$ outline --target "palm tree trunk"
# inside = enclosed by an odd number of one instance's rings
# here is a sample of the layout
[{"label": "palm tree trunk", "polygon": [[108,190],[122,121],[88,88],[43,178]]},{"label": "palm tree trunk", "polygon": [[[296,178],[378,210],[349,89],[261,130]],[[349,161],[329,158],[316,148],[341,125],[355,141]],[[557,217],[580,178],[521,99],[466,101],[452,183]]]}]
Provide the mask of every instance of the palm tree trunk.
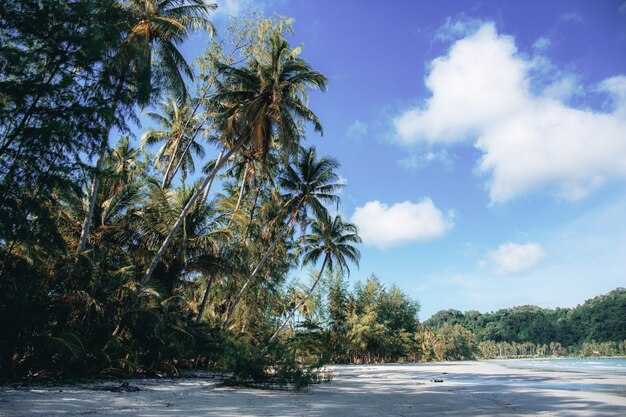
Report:
[{"label": "palm tree trunk", "polygon": [[196,322],[199,323],[201,322],[206,306],[208,300],[208,296],[213,282],[215,278],[215,273],[210,273],[209,280],[208,280],[206,289],[203,298],[200,309],[199,310],[198,315],[196,318]]},{"label": "palm tree trunk", "polygon": [[[202,202],[206,202],[207,199],[214,179],[215,178],[211,178],[203,192]],[[216,160],[216,165],[219,164],[223,156],[225,150],[224,146],[218,155],[217,159]]]},{"label": "palm tree trunk", "polygon": [[[171,158],[166,169],[161,187],[163,189],[169,187],[171,181],[176,174],[180,168],[184,157],[193,143],[193,140],[204,124],[208,119],[208,115],[198,126],[195,130],[188,143],[181,154],[181,156],[178,160],[177,164],[173,172],[171,172],[175,158]],[[197,108],[197,106],[194,110],[194,114]]]},{"label": "palm tree trunk", "polygon": [[239,209],[240,207],[244,192],[246,179],[249,166],[247,161],[245,165],[243,174],[241,182],[240,190],[237,202],[232,215],[231,218],[232,222],[232,218]]},{"label": "palm tree trunk", "polygon": [[268,348],[274,341],[277,337],[279,333],[298,309],[308,300],[315,289],[321,278],[323,272],[330,256],[330,254],[326,254],[325,258],[319,273],[314,283],[307,293],[307,294],[296,306],[285,320],[281,324],[269,340],[264,351],[265,352]]},{"label": "palm tree trunk", "polygon": [[99,186],[100,174],[104,160],[106,151],[108,147],[108,138],[111,126],[108,126],[101,140],[98,157],[90,190],[90,194],[87,213],[82,227],[77,253],[79,255],[85,251],[90,228],[93,218],[93,214],[96,202],[97,194]]},{"label": "palm tree trunk", "polygon": [[[109,134],[114,122],[114,115],[112,115],[105,128],[101,142],[93,180],[90,190],[89,204],[87,214],[82,227],[77,254],[80,254],[85,251],[87,240],[93,217],[93,213],[95,206],[98,189],[99,188],[100,172],[108,145]],[[114,112],[117,109],[124,84],[126,75],[125,70],[121,75],[112,98],[113,103],[112,108]]]},{"label": "palm tree trunk", "polygon": [[202,193],[201,190],[208,186],[209,182],[213,180],[214,177],[219,170],[225,163],[245,142],[247,138],[245,137],[240,139],[233,146],[219,163],[217,163],[209,175],[204,180],[201,185],[187,203],[172,227],[168,235],[153,258],[141,281],[143,283],[147,282],[151,277],[159,262],[166,250],[173,240],[178,229],[182,224],[184,219],[191,209]]},{"label": "palm tree trunk", "polygon": [[[170,173],[175,159],[172,154],[170,156],[168,164],[168,165],[164,174],[163,179],[161,185],[161,189],[165,189],[165,188],[169,187],[170,184],[172,179],[175,174],[176,173],[172,174],[172,178],[170,178]],[[183,154],[180,159],[178,163],[177,168],[179,167],[184,157],[184,151]],[[178,142],[182,139],[180,138],[179,138],[174,148],[178,148]]]},{"label": "palm tree trunk", "polygon": [[[262,257],[260,261],[255,268],[233,302],[228,311],[227,317],[226,317],[221,326],[221,331],[225,328],[231,317],[244,292],[261,266],[263,266],[267,259],[278,243],[282,236],[277,236]],[[257,195],[258,198],[258,192]]]},{"label": "palm tree trunk", "polygon": [[241,299],[243,294],[255,276],[267,259],[277,244],[279,240],[278,236],[264,254],[262,258],[248,278],[233,301],[221,326],[221,331],[225,328],[232,316],[236,307]]}]

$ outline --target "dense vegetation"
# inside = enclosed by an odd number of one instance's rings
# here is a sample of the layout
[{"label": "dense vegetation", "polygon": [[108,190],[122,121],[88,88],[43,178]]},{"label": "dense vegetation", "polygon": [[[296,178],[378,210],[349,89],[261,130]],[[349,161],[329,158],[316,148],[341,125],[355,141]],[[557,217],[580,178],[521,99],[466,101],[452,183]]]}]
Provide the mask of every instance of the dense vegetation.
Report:
[{"label": "dense vegetation", "polygon": [[[254,381],[303,386],[319,377],[320,365],[329,362],[415,361],[471,358],[488,351],[487,343],[560,343],[564,345],[625,340],[625,297],[622,289],[576,309],[551,311],[525,307],[486,315],[450,311],[437,314],[422,327],[418,321],[419,305],[396,287],[386,288],[375,276],[349,290],[346,281],[350,266],[359,264],[359,239],[355,226],[328,211],[339,204],[339,162],[304,146],[306,127],[322,132],[322,125],[308,105],[307,91],[325,89],[327,80],[301,57],[302,47],[291,48],[284,35],[291,32],[291,20],[253,16],[234,22],[227,32],[215,37],[201,58],[191,66],[177,49],[193,30],[214,33],[209,18],[213,7],[200,0],[68,0],[26,0],[0,3],[0,319],[0,377],[108,375],[118,377],[140,374],[176,374],[184,368],[223,370],[237,383]],[[291,278],[303,266],[310,268],[309,284]],[[140,115],[155,122],[155,128],[141,129]]]},{"label": "dense vegetation", "polygon": [[470,333],[481,357],[581,354],[585,356],[599,355],[604,356],[626,354],[626,289],[619,288],[604,295],[598,296],[574,308],[543,309],[535,306],[521,306],[490,313],[482,314],[476,311],[461,312],[457,310],[446,310],[438,312],[423,324],[436,331],[447,328],[458,328]]},{"label": "dense vegetation", "polygon": [[[176,373],[181,366],[223,369],[238,379],[303,385],[315,377],[322,355],[302,351],[283,329],[316,286],[316,280],[294,306],[284,285],[291,271],[303,264],[319,268],[318,277],[329,267],[348,271],[348,263],[359,263],[357,229],[325,208],[339,203],[338,161],[317,155],[314,147],[303,148],[307,124],[321,133],[321,123],[308,107],[307,91],[326,88],[327,79],[300,57],[301,47],[291,48],[283,35],[291,30],[291,21],[253,16],[234,23],[226,34],[215,38],[198,63],[188,64],[177,49],[193,30],[214,34],[209,14],[216,7],[199,0],[148,1],[130,0],[25,0],[0,4],[0,335],[0,369],[3,376]],[[128,136],[138,128],[141,112],[158,126],[144,131],[138,141]]]}]

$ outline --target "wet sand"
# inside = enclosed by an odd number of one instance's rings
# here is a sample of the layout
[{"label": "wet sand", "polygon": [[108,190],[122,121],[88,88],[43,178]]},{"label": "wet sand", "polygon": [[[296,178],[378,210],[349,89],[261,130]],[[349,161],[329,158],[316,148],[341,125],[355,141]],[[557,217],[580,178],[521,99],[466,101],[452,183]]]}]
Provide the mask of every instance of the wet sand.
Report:
[{"label": "wet sand", "polygon": [[626,416],[626,375],[610,375],[519,369],[504,366],[506,362],[460,362],[409,365],[333,366],[333,382],[312,386],[308,391],[300,393],[257,389],[220,387],[216,381],[206,379],[130,380],[129,385],[143,389],[137,392],[111,392],[97,389],[107,385],[116,386],[120,383],[98,383],[51,387],[0,387],[0,416],[133,416],[146,417],[179,416],[193,417],[198,416],[409,416]]}]

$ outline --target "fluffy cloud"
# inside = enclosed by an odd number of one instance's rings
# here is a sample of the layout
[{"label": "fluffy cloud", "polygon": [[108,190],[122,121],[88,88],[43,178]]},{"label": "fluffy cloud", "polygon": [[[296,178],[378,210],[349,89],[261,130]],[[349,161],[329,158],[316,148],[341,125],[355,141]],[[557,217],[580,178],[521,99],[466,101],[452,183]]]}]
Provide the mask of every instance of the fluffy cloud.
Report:
[{"label": "fluffy cloud", "polygon": [[518,244],[510,242],[499,246],[497,250],[491,251],[486,254],[485,259],[481,264],[490,266],[494,274],[499,275],[507,275],[520,274],[531,271],[545,256],[545,252],[542,246],[538,243]]},{"label": "fluffy cloud", "polygon": [[383,248],[399,245],[413,241],[426,240],[442,237],[449,230],[453,227],[453,216],[451,212],[445,215],[434,204],[431,199],[427,198],[418,203],[407,201],[389,206],[378,201],[367,202],[363,207],[357,207],[350,221],[358,226],[359,234],[365,244]]},{"label": "fluffy cloud", "polygon": [[[612,178],[626,178],[626,76],[617,76],[604,81],[596,88],[596,92],[605,94],[613,100],[613,107],[610,111],[602,112],[570,107],[565,101],[579,86],[573,85],[576,77],[554,77],[554,67],[544,58],[528,59],[518,54],[513,38],[497,33],[494,24],[486,23],[472,34],[454,43],[447,54],[433,61],[425,82],[432,95],[421,107],[408,109],[393,120],[397,137],[405,144],[421,143],[450,145],[470,140],[484,154],[478,164],[478,172],[488,176],[487,183],[492,203],[503,202],[528,193],[544,190],[569,199],[579,199]],[[551,73],[553,80],[545,80]]]}]

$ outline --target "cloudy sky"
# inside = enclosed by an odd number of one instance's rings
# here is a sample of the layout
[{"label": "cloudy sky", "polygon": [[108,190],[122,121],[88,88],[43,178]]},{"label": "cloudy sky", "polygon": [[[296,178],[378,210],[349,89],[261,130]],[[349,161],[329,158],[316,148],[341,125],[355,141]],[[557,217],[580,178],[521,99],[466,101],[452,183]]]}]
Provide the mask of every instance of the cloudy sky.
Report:
[{"label": "cloudy sky", "polygon": [[[361,268],[352,270],[351,282],[375,274],[386,284],[396,284],[422,303],[422,320],[443,308],[489,311],[521,304],[568,307],[626,284],[626,2],[606,0],[453,1],[271,0],[254,4],[265,13],[295,17],[295,34],[289,42],[304,45],[302,56],[331,80],[327,93],[311,95],[311,106],[326,128],[323,138],[311,132],[307,142],[340,161],[347,186],[342,195],[341,214],[358,225],[363,240]],[[247,7],[245,1],[218,1],[217,26],[223,28],[228,15],[240,13]],[[198,53],[206,41],[197,37],[184,46],[187,57]]]}]

